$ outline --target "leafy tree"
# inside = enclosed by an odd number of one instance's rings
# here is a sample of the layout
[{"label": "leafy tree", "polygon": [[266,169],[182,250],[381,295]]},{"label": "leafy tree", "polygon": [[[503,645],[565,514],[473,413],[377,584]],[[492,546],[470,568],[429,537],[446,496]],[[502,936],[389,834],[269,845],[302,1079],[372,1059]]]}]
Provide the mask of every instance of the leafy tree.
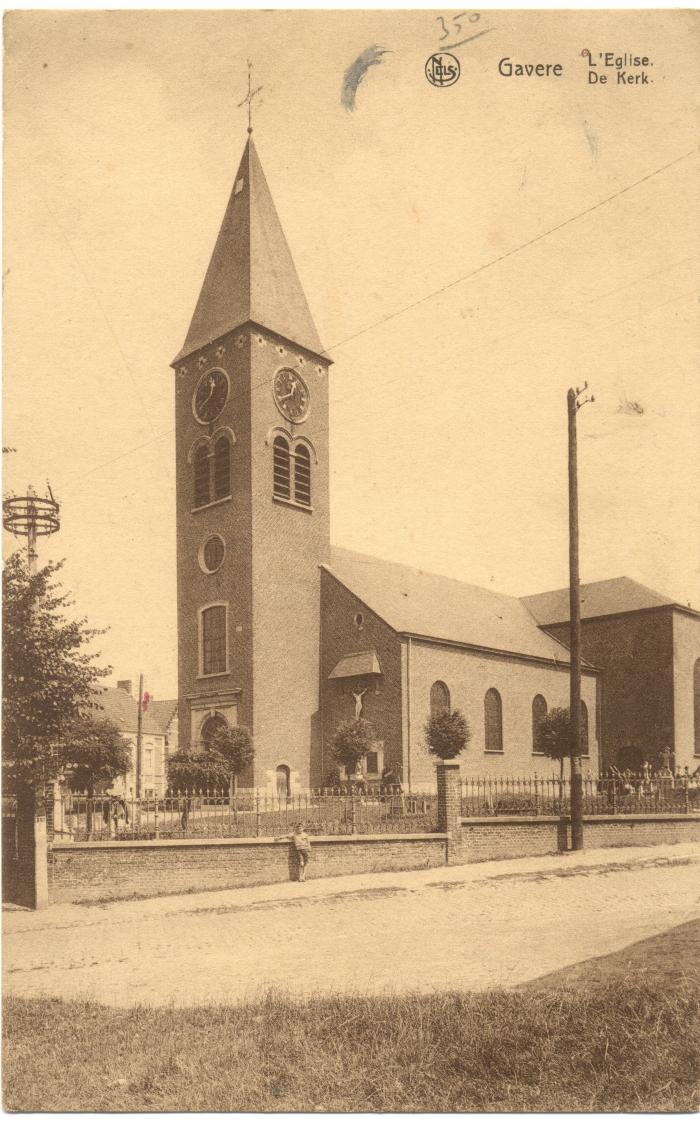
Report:
[{"label": "leafy tree", "polygon": [[198,751],[178,750],[168,758],[166,770],[169,789],[176,792],[195,793],[201,791],[222,792],[229,787],[230,775],[228,767],[219,754],[208,750]]},{"label": "leafy tree", "polygon": [[332,745],[332,752],[337,762],[344,766],[348,775],[356,774],[362,761],[372,751],[372,747],[375,737],[372,727],[365,719],[360,718],[352,721],[340,723],[335,732]]},{"label": "leafy tree", "polygon": [[[569,709],[557,707],[550,710],[540,721],[536,735],[538,751],[554,760],[558,760],[560,764],[560,777],[564,776],[564,761],[571,753],[571,722]],[[585,724],[582,718],[580,731],[583,746],[585,739]]]},{"label": "leafy tree", "polygon": [[112,786],[116,778],[127,774],[132,766],[130,741],[122,736],[116,724],[110,718],[97,716],[90,719],[80,719],[72,725],[67,736],[60,743],[60,756],[67,782],[74,790],[87,792],[89,796]]},{"label": "leafy tree", "polygon": [[216,732],[209,743],[209,749],[212,754],[219,757],[227,768],[230,777],[236,778],[241,775],[254,759],[254,746],[250,732],[246,727],[240,726],[233,727],[223,724]]},{"label": "leafy tree", "polygon": [[444,710],[431,715],[425,723],[424,732],[429,751],[434,755],[445,760],[456,758],[468,746],[471,736],[469,725],[462,711],[457,709],[451,712]]},{"label": "leafy tree", "polygon": [[46,778],[56,775],[61,767],[60,744],[77,722],[91,717],[99,690],[98,680],[108,674],[111,669],[97,667],[94,662],[97,656],[86,650],[100,631],[88,628],[84,619],[71,619],[67,611],[73,604],[56,579],[63,563],[51,563],[31,576],[22,554],[17,552],[7,560],[3,576],[3,755],[6,788],[41,784]]}]

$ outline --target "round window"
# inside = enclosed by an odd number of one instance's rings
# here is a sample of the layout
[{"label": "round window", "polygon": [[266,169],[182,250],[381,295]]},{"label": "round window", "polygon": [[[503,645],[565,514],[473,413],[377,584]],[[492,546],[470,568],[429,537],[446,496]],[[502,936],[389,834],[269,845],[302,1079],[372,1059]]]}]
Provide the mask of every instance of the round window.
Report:
[{"label": "round window", "polygon": [[225,544],[222,538],[218,535],[213,535],[207,539],[199,553],[200,562],[200,566],[206,573],[212,573],[218,570],[223,562],[225,554]]},{"label": "round window", "polygon": [[364,622],[364,618],[363,613],[359,612],[354,615],[354,622],[357,628],[362,628]]}]

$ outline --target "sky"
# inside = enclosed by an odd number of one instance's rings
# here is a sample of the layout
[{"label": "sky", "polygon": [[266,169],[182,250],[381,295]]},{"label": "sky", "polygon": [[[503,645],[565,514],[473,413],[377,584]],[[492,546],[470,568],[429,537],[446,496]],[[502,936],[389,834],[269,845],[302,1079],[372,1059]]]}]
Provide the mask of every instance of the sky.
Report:
[{"label": "sky", "polygon": [[[567,585],[566,389],[587,382],[595,400],[578,417],[582,581],[628,575],[679,602],[700,606],[700,529],[697,494],[697,119],[697,16],[690,11],[469,11],[454,24],[455,11],[16,11],[5,17],[4,442],[17,450],[4,458],[4,494],[50,485],[61,504],[62,531],[40,545],[40,562],[65,558],[64,582],[92,626],[109,628],[100,646],[116,680],[145,674],[147,689],[158,697],[176,696],[174,377],[169,365],[184,339],[246,139],[247,60],[254,64],[256,146],[322,341],[332,357],[330,413],[332,540],[337,544],[518,595]],[[584,50],[648,55],[653,83],[637,86],[590,83]],[[425,79],[427,56],[459,40],[460,80],[441,90]],[[372,46],[385,49],[358,87],[353,111],[341,104],[342,77],[358,56]],[[563,64],[559,78],[501,76],[497,64],[503,59]]]}]

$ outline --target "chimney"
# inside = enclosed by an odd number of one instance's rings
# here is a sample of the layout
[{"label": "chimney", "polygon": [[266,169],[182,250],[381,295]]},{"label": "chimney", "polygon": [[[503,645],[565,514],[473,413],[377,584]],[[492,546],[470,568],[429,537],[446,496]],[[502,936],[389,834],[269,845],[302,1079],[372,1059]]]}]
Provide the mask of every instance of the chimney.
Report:
[{"label": "chimney", "polygon": [[132,680],[121,680],[117,682],[117,689],[125,691],[128,695],[132,695]]}]

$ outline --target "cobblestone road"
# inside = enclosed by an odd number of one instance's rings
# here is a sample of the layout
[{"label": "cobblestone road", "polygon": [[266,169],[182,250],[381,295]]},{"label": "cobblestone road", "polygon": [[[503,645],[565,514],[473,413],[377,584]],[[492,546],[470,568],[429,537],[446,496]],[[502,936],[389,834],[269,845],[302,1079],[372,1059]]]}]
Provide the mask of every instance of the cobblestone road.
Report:
[{"label": "cobblestone road", "polygon": [[91,906],[57,906],[36,914],[7,908],[4,915],[4,991],[20,995],[91,999],[110,1005],[232,1003],[272,986],[306,994],[353,990],[368,991],[455,989],[470,990],[513,986],[571,964],[613,951],[699,916],[700,845],[590,851],[582,855],[496,862],[426,871],[311,880],[305,883]]}]

